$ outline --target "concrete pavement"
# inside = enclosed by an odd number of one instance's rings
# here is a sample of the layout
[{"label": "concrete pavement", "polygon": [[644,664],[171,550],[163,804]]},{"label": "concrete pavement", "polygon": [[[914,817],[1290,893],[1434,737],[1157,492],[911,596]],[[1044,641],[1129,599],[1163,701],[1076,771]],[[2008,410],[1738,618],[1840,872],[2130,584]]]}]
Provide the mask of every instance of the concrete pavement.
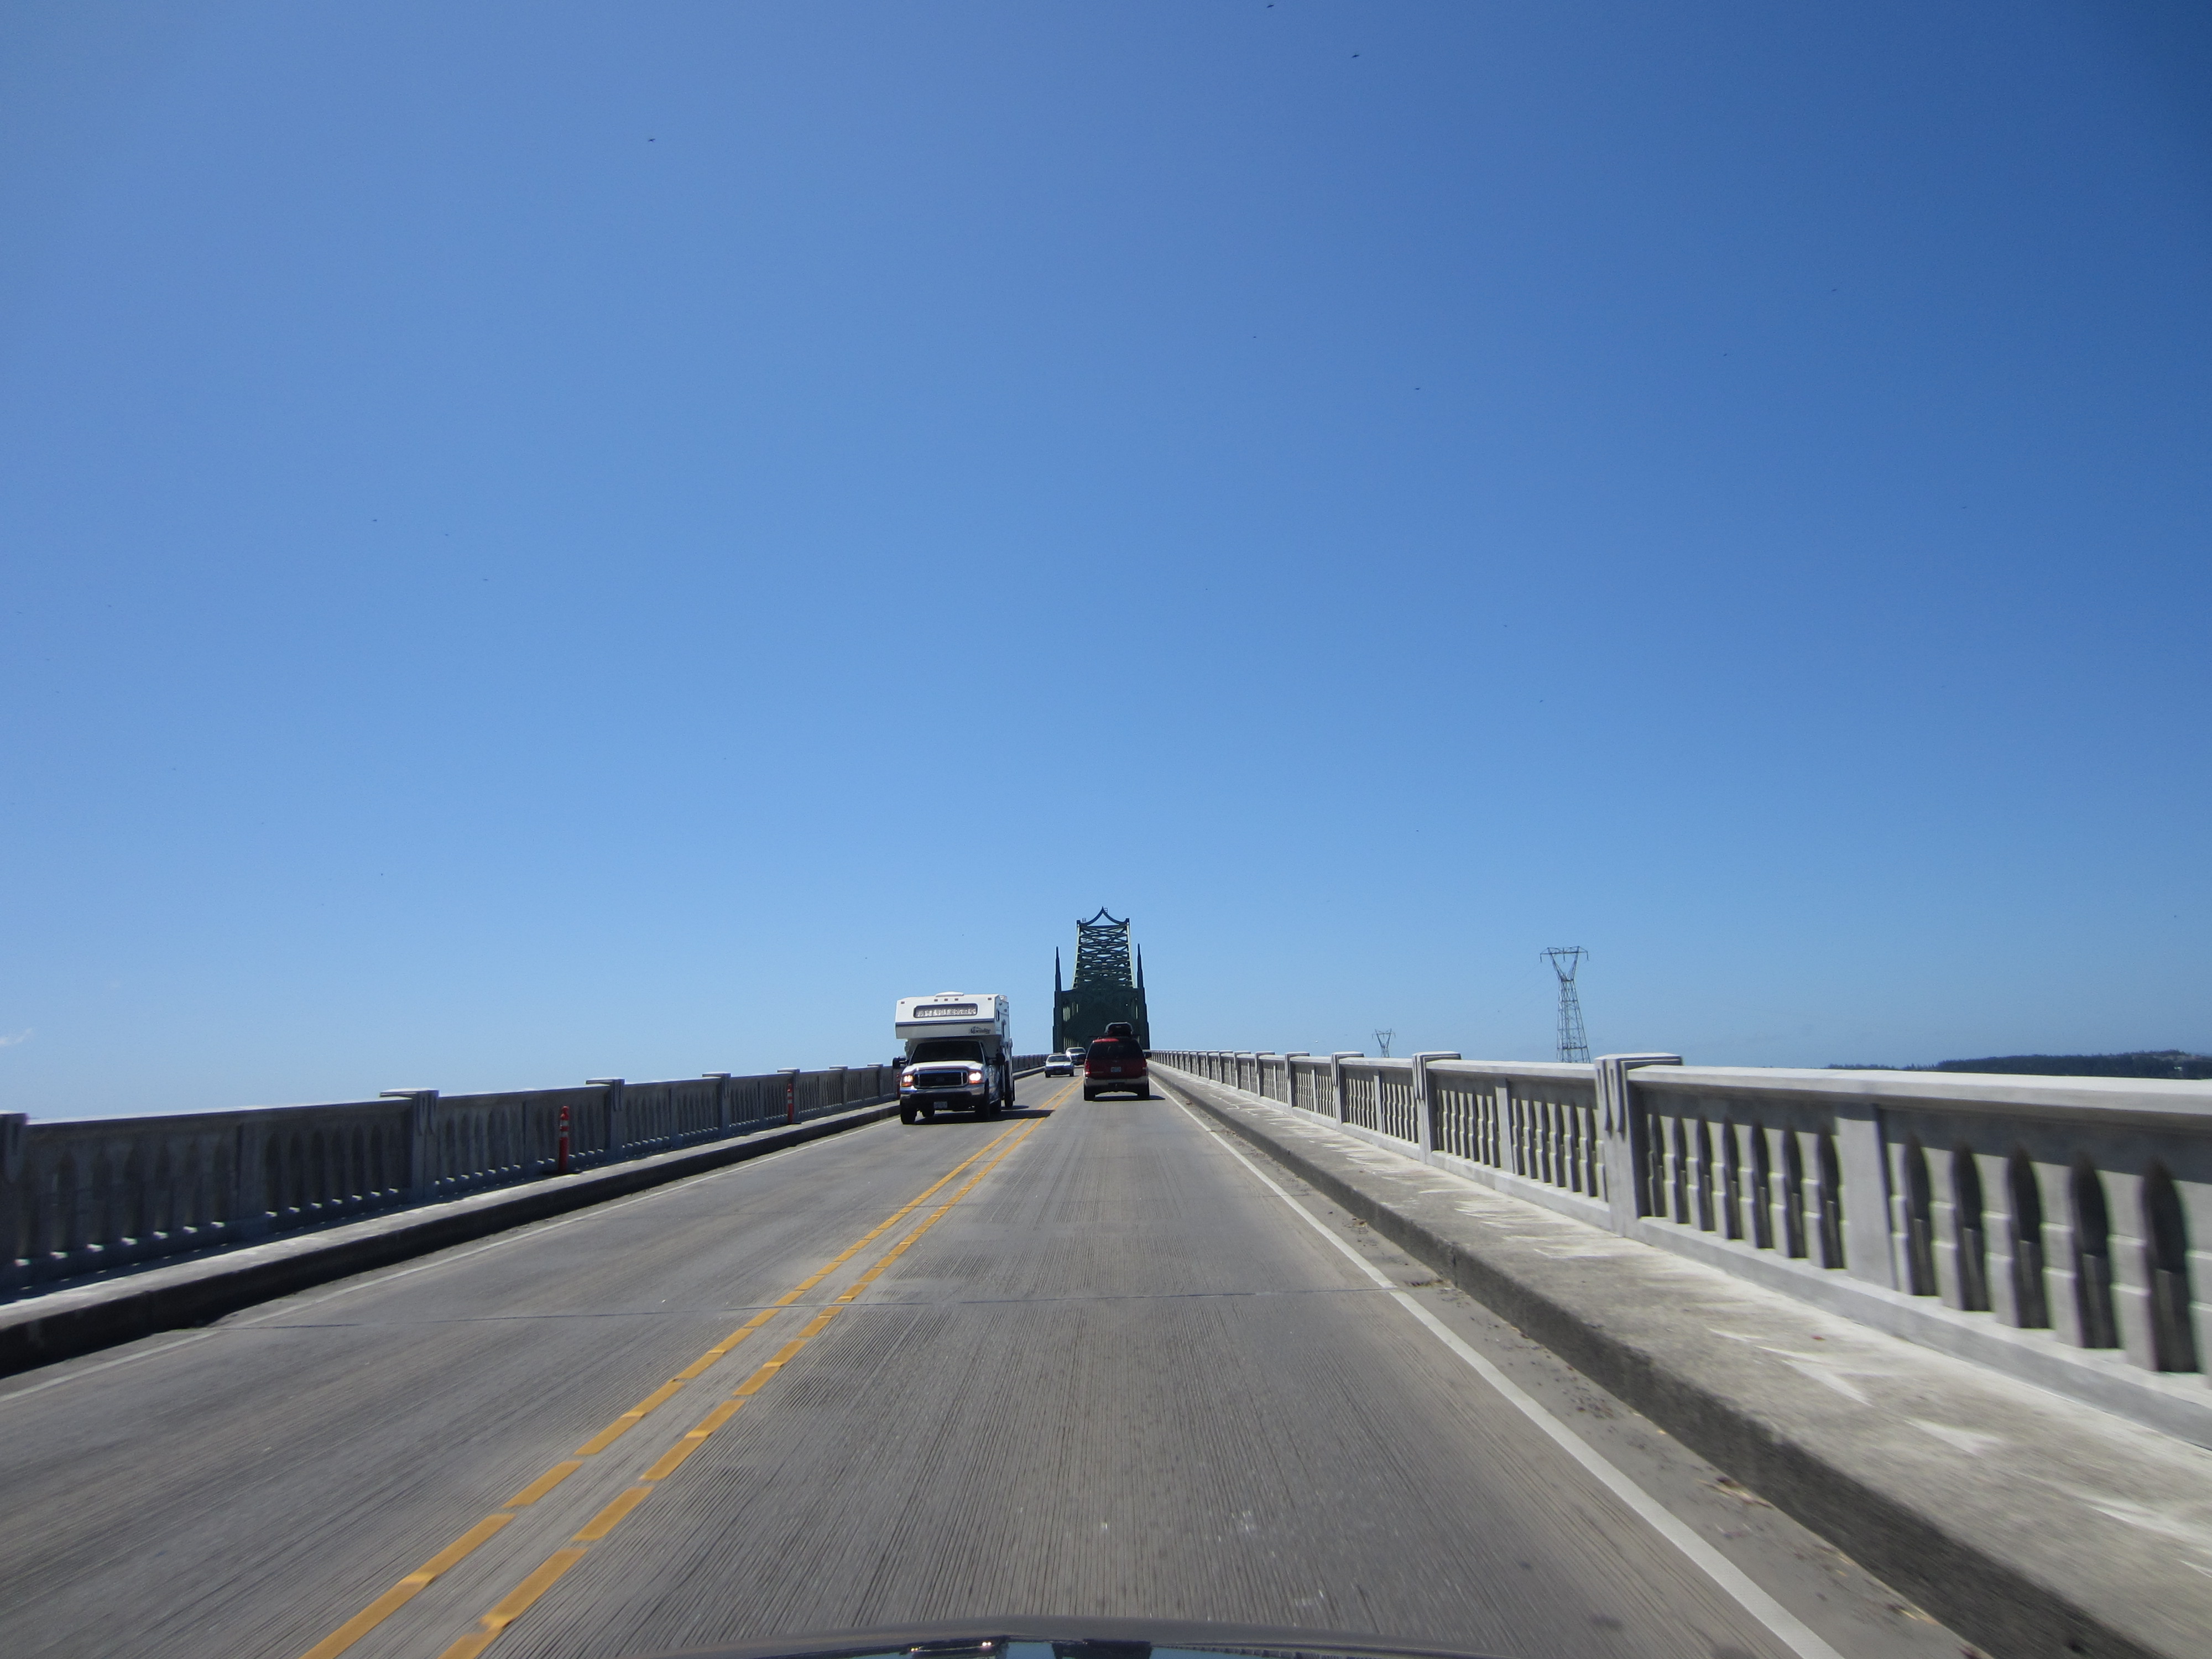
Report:
[{"label": "concrete pavement", "polygon": [[[1526,1656],[1957,1655],[1960,1644],[1842,1558],[1310,1193],[1273,1191],[1231,1145],[1170,1100],[1080,1102],[1064,1081],[1025,1081],[1029,1112],[994,1123],[880,1124],[232,1316],[216,1326],[25,1374],[0,1387],[0,1622],[11,1655],[359,1656],[644,1654],[771,1634],[1009,1613],[1136,1614],[1378,1632]],[[1375,1281],[1372,1267],[1684,1525],[1711,1538],[1781,1610],[1783,1635],[1637,1513]]]}]

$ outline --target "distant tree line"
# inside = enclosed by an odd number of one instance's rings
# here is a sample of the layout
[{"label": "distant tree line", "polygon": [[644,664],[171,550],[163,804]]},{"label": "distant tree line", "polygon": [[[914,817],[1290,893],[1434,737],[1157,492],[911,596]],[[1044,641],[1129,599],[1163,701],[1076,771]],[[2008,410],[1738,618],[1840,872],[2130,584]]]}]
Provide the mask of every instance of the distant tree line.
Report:
[{"label": "distant tree line", "polygon": [[2033,1075],[2199,1079],[2212,1079],[2212,1057],[2177,1049],[2118,1054],[2062,1055],[2031,1054],[1942,1060],[1930,1066],[1895,1066],[1879,1064],[1832,1065],[1828,1069],[1996,1073]]}]

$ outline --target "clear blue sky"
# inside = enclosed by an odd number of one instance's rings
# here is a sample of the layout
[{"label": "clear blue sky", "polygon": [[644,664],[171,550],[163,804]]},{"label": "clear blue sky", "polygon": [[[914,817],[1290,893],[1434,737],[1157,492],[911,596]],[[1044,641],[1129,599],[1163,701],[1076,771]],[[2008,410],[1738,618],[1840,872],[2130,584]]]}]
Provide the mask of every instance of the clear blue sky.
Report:
[{"label": "clear blue sky", "polygon": [[2212,1043],[2207,623],[2212,582],[2212,26],[2191,5],[1534,3],[127,5],[0,10],[0,552],[5,733],[0,1108],[57,1116],[828,1064],[886,1054],[894,996],[954,988],[1006,991],[1026,1048],[1046,1041],[1052,953],[1101,902],[1136,917],[1161,1045],[1413,1048],[1547,1058],[1553,996],[1542,947],[1581,943],[1592,1044],[1771,1065]]}]

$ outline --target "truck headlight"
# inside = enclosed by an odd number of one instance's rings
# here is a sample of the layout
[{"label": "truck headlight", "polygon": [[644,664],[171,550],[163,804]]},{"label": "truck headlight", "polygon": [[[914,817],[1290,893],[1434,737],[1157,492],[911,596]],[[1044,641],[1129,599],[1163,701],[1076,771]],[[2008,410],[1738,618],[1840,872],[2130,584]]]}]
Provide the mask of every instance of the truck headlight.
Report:
[{"label": "truck headlight", "polygon": [[984,1079],[984,1073],[979,1069],[971,1069],[968,1073],[968,1080],[970,1085],[981,1085]]}]

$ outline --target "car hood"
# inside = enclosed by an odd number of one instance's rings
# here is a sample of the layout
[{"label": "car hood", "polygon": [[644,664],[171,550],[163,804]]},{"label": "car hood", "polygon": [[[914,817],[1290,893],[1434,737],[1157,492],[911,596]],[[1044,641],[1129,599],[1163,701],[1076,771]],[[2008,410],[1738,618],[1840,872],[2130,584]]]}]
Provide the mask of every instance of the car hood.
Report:
[{"label": "car hood", "polygon": [[1183,1659],[1183,1656],[1253,1656],[1256,1659],[1483,1659],[1467,1648],[1374,1635],[1214,1622],[1036,1616],[1020,1616],[762,1638],[726,1647],[688,1650],[662,1659]]}]

